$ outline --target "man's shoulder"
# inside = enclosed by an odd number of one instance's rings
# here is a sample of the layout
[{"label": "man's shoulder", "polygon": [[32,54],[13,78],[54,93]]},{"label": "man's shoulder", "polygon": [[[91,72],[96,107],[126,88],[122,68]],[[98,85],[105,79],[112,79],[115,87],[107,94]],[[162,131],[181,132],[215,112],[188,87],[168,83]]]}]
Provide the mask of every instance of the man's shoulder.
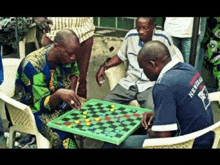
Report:
[{"label": "man's shoulder", "polygon": [[157,80],[157,83],[162,84],[171,85],[176,84],[182,82],[186,82],[190,81],[192,77],[196,72],[196,70],[194,69],[188,64],[180,62],[181,63],[179,63],[164,74],[158,82]]},{"label": "man's shoulder", "polygon": [[167,41],[169,44],[170,47],[172,45],[172,41],[171,37],[167,32],[160,30],[155,30],[154,35],[154,40],[161,40],[161,38],[163,42],[163,40],[167,40]]},{"label": "man's shoulder", "polygon": [[162,30],[160,30],[156,29],[154,33],[154,35],[157,34],[155,35],[159,34],[167,36],[169,36],[169,35],[166,31]]},{"label": "man's shoulder", "polygon": [[22,60],[22,65],[24,69],[29,62],[33,67],[38,69],[42,68],[45,64],[46,60],[45,59],[45,53],[48,49],[48,47],[43,47],[39,49],[34,51],[29,54]]},{"label": "man's shoulder", "polygon": [[131,37],[139,37],[139,35],[137,31],[137,29],[134,29],[130,30],[127,34],[126,33],[125,40]]}]

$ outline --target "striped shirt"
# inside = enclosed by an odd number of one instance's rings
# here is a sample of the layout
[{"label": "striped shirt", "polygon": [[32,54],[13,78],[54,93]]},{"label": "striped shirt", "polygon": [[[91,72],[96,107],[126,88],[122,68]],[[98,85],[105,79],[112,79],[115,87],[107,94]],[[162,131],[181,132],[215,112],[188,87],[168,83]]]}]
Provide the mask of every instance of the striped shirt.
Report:
[{"label": "striped shirt", "polygon": [[[138,53],[140,50],[144,45],[144,44],[139,35],[137,31],[137,29],[131,29],[126,35],[123,42],[122,46],[118,52],[117,54],[119,58],[123,61],[127,60],[128,62],[128,67],[126,75],[126,77],[121,79],[119,82],[120,85],[126,89],[129,90],[130,86],[137,86],[139,92],[142,92],[147,89],[155,85],[155,81],[150,81],[145,75],[143,69],[140,68],[138,63],[137,58]],[[152,38],[153,41],[158,40],[156,41],[160,41],[166,45],[170,52],[171,56],[172,60],[173,59],[177,57],[176,53],[171,36],[169,36],[166,32],[159,30],[155,29]]]},{"label": "striped shirt", "polygon": [[94,35],[95,27],[93,21],[93,17],[49,17],[47,18],[53,21],[53,25],[50,25],[51,29],[52,30],[48,33],[45,34],[53,41],[56,34],[59,30],[68,28],[74,31],[78,37],[80,42],[81,43]]}]

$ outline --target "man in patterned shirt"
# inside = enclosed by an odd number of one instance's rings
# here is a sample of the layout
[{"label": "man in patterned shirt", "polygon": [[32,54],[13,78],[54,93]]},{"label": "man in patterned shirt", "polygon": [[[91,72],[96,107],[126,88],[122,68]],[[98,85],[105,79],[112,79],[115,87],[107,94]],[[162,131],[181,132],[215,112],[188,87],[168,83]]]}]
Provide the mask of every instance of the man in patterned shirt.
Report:
[{"label": "man in patterned shirt", "polygon": [[58,148],[63,148],[62,142],[70,136],[69,134],[61,131],[51,129],[45,125],[51,120],[58,117],[63,111],[68,109],[73,108],[81,107],[81,98],[76,94],[75,89],[79,74],[78,66],[76,60],[76,55],[80,47],[78,38],[74,32],[68,29],[64,29],[57,33],[54,39],[54,43],[52,44],[37,50],[31,53],[22,60],[19,66],[17,73],[15,85],[16,88],[14,98],[15,99],[25,104],[30,106],[33,113],[35,117],[37,126],[40,132],[51,142],[53,147]]},{"label": "man in patterned shirt", "polygon": [[[77,57],[80,74],[79,84],[78,88],[77,93],[80,97],[87,98],[87,80],[86,82],[88,68],[89,66],[89,60],[90,60],[93,43],[93,37],[95,29],[95,27],[93,23],[93,18],[91,17],[39,17],[34,17],[34,19],[36,23],[44,33],[42,37],[41,44],[44,46],[53,43],[55,34],[56,34],[59,30],[67,28],[72,30],[75,32],[79,39],[80,45],[80,49],[78,54]],[[49,24],[53,24],[51,25],[49,27]]]}]

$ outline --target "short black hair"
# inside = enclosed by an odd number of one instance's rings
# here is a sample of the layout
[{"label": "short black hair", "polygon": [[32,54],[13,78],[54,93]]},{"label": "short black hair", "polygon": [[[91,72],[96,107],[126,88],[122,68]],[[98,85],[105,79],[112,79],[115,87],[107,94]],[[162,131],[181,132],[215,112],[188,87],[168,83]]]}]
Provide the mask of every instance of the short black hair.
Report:
[{"label": "short black hair", "polygon": [[145,19],[149,19],[153,21],[153,23],[155,23],[157,18],[158,17],[137,17],[137,21],[141,18]]},{"label": "short black hair", "polygon": [[138,54],[138,57],[140,57],[144,60],[145,59],[163,59],[165,57],[171,58],[170,53],[166,45],[163,43],[159,41],[151,41],[147,42],[144,46],[145,47],[142,47]]},{"label": "short black hair", "polygon": [[74,31],[73,31],[69,29],[64,29],[60,30],[59,32],[57,32],[55,37],[54,38],[54,42],[57,43],[64,45],[65,44],[71,39],[76,39],[74,38],[78,39],[78,38]]}]

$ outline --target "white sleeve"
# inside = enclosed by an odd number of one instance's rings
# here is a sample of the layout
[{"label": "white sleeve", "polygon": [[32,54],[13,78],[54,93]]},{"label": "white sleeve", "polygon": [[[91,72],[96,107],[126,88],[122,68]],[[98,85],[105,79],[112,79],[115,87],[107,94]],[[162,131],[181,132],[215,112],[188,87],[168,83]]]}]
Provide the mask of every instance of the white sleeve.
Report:
[{"label": "white sleeve", "polygon": [[121,47],[117,54],[119,58],[123,61],[127,60],[127,44],[128,46],[127,41],[129,40],[125,37],[124,39]]}]

